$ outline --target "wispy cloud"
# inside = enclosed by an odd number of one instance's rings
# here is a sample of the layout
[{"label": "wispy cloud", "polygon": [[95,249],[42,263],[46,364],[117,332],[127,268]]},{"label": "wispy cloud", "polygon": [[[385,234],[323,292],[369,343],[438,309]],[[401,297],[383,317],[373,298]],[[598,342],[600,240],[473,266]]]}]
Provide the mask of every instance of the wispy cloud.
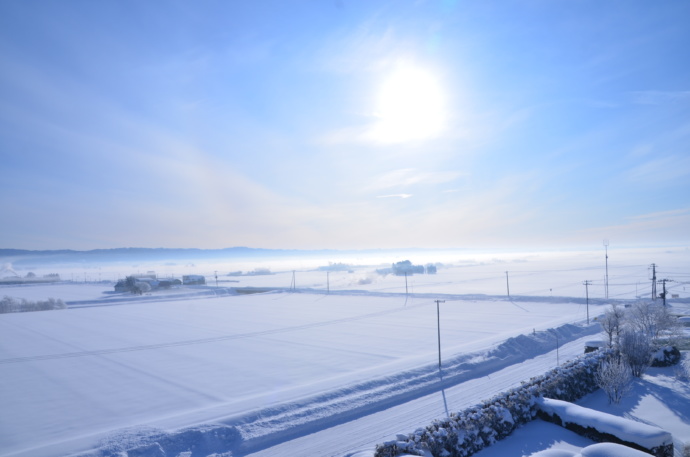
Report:
[{"label": "wispy cloud", "polygon": [[391,171],[382,175],[375,179],[370,188],[376,190],[394,188],[402,188],[420,184],[432,185],[450,182],[460,178],[464,174],[454,171],[422,171],[411,168],[405,168]]},{"label": "wispy cloud", "polygon": [[395,198],[406,199],[412,197],[412,194],[392,194],[388,195],[382,195],[375,197],[378,198]]},{"label": "wispy cloud", "polygon": [[665,157],[654,159],[641,164],[627,171],[627,176],[630,181],[648,183],[658,183],[674,181],[690,175],[690,157],[686,156],[671,155]]},{"label": "wispy cloud", "polygon": [[631,93],[634,103],[648,105],[659,105],[669,103],[686,102],[690,102],[690,91],[666,91],[648,90],[646,91],[635,91]]},{"label": "wispy cloud", "polygon": [[641,214],[628,217],[624,223],[600,227],[593,227],[580,230],[579,234],[591,238],[603,238],[616,239],[620,242],[643,242],[647,240],[651,242],[688,242],[688,233],[687,229],[690,225],[690,208],[682,208],[672,210]]}]

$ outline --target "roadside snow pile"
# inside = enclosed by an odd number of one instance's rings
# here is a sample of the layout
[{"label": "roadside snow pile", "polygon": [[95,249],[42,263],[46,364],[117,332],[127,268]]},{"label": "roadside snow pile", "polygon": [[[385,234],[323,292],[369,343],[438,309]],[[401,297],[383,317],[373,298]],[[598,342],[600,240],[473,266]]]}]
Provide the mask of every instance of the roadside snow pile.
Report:
[{"label": "roadside snow pile", "polygon": [[223,425],[205,425],[197,427],[189,428],[171,433],[167,433],[155,428],[140,428],[124,430],[110,436],[102,441],[100,447],[76,457],[161,457],[172,456],[195,457],[231,457],[235,449],[241,444],[242,440],[240,433],[236,428]]},{"label": "roadside snow pile", "polygon": [[536,401],[540,418],[557,424],[595,441],[605,441],[619,443],[642,451],[649,452],[658,457],[673,457],[673,439],[670,433],[660,428],[594,410],[563,401],[547,398],[541,398]]},{"label": "roadside snow pile", "polygon": [[614,443],[598,443],[584,448],[579,452],[574,452],[563,450],[546,450],[531,455],[530,457],[648,457],[652,455],[629,447]]},{"label": "roadside snow pile", "polygon": [[394,457],[403,454],[440,456],[445,457],[467,457],[508,436],[518,427],[533,420],[537,413],[537,399],[541,397],[552,397],[573,401],[597,389],[594,374],[600,361],[609,355],[607,351],[597,351],[580,357],[542,376],[533,378],[518,388],[512,389],[489,400],[459,413],[451,413],[450,418],[435,421],[430,425],[407,435],[398,435],[396,440],[387,442],[376,447],[375,457]]}]

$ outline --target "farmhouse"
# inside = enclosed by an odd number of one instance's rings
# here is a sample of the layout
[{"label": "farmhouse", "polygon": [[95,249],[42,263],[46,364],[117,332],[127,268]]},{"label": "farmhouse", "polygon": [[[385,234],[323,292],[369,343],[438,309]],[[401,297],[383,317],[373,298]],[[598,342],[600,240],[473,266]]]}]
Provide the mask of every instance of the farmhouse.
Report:
[{"label": "farmhouse", "polygon": [[183,285],[202,285],[206,284],[205,277],[201,275],[184,275],[182,281]]}]

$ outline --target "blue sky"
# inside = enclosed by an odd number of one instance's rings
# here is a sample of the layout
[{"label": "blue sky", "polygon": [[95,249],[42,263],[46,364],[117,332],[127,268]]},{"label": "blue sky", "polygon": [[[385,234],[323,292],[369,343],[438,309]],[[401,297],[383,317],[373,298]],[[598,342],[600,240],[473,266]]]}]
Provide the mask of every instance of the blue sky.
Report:
[{"label": "blue sky", "polygon": [[133,246],[221,248],[235,246],[307,249],[405,248],[409,247],[556,248],[600,246],[605,237],[614,245],[690,244],[690,3],[686,1],[490,1],[176,1],[6,0],[0,3],[0,172],[0,247],[24,249],[89,249]]}]

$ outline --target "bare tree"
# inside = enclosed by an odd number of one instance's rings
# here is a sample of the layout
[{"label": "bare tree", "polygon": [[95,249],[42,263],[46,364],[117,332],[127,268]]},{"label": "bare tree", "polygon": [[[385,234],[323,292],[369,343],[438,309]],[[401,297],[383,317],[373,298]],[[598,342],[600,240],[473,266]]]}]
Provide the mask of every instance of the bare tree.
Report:
[{"label": "bare tree", "polygon": [[628,309],[627,316],[627,324],[633,329],[639,332],[643,333],[651,338],[655,332],[656,320],[655,313],[657,305],[653,303],[642,302],[638,302]]},{"label": "bare tree", "polygon": [[670,314],[667,307],[659,304],[641,302],[634,305],[628,312],[626,317],[627,325],[636,330],[648,336],[653,346],[656,347],[661,346],[661,339],[673,340],[677,337],[679,326],[678,319]]},{"label": "bare tree", "polygon": [[612,304],[610,308],[606,310],[604,316],[600,322],[603,332],[607,339],[608,347],[614,347],[618,345],[620,335],[623,325],[625,313],[623,309],[619,308],[616,304]]},{"label": "bare tree", "polygon": [[601,389],[605,391],[608,397],[609,403],[618,404],[622,398],[630,391],[633,377],[630,367],[619,356],[615,356],[607,360],[601,362],[595,375],[597,384]]},{"label": "bare tree", "polygon": [[141,295],[150,291],[151,287],[149,283],[145,282],[141,281],[143,282],[136,282],[136,283],[132,292]]},{"label": "bare tree", "polygon": [[622,357],[625,362],[630,368],[634,377],[641,377],[649,366],[651,362],[651,356],[652,348],[649,336],[647,334],[628,328],[621,333],[619,349]]}]

